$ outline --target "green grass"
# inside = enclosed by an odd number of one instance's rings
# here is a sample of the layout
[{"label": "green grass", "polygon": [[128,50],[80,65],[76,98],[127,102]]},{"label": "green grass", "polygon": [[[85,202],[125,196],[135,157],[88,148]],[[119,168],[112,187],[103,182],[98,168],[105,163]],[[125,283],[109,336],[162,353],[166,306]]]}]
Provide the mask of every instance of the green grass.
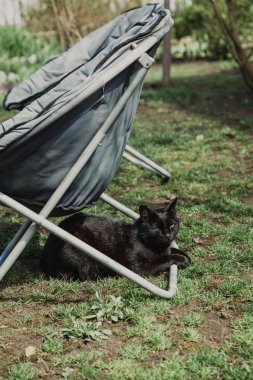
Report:
[{"label": "green grass", "polygon": [[[201,62],[173,65],[171,86],[165,87],[158,86],[161,75],[160,67],[156,66],[151,69],[143,89],[142,96],[129,143],[172,173],[171,182],[165,183],[151,173],[144,172],[124,159],[107,193],[137,212],[140,202],[163,204],[172,192],[179,197],[178,212],[181,222],[178,243],[192,258],[192,265],[178,275],[178,294],[169,301],[156,298],[122,277],[101,279],[96,282],[80,282],[45,279],[38,270],[38,256],[47,236],[44,230],[39,232],[0,285],[0,379],[47,379],[166,380],[191,380],[200,379],[248,380],[253,379],[253,209],[253,168],[252,164],[253,146],[253,98],[244,85],[238,72],[230,64]],[[0,207],[0,243],[2,248],[24,220],[10,210]],[[126,218],[100,201],[88,209],[89,213],[103,214],[115,218]],[[167,287],[166,279],[162,276],[149,278],[156,286]],[[30,345],[36,347],[36,354],[27,358],[24,349]],[[0,109],[0,120],[7,118],[11,115]]]},{"label": "green grass", "polygon": [[9,370],[9,375],[8,379],[11,380],[33,380],[37,378],[37,372],[35,368],[30,365],[30,363],[18,363],[20,364],[12,365]]}]

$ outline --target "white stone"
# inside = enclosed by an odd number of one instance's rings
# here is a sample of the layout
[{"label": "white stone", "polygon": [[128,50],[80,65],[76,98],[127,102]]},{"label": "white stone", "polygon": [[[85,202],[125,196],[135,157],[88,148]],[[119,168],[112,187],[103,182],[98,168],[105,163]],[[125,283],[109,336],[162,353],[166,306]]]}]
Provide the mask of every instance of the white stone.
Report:
[{"label": "white stone", "polygon": [[6,83],[7,81],[7,75],[4,71],[0,71],[0,86]]},{"label": "white stone", "polygon": [[11,71],[8,75],[8,82],[13,83],[18,82],[20,79],[18,75],[12,72]]}]

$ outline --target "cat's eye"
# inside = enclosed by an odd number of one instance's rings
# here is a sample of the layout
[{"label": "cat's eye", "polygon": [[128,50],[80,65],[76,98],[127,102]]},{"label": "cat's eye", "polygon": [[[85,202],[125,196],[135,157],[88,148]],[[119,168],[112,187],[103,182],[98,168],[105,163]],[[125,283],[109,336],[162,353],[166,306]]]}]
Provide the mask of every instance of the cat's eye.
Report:
[{"label": "cat's eye", "polygon": [[173,223],[170,227],[170,231],[172,231],[175,227],[175,225]]}]

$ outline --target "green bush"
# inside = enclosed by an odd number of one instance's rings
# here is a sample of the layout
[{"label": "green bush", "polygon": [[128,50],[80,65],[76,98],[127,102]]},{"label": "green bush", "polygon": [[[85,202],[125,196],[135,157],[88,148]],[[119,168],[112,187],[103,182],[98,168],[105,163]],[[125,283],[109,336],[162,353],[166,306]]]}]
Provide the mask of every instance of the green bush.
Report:
[{"label": "green bush", "polygon": [[193,50],[187,46],[184,53],[183,57],[211,57],[215,59],[224,59],[229,57],[229,51],[225,42],[221,37],[220,32],[212,15],[211,10],[206,11],[206,6],[202,4],[194,4],[191,6],[185,7],[175,19],[175,36],[180,41],[187,36],[191,36],[192,40],[199,46]]},{"label": "green bush", "polygon": [[[196,57],[200,57],[204,56],[216,59],[221,59],[230,58],[229,50],[226,42],[221,32],[212,8],[210,1],[203,2],[203,0],[194,0],[193,5],[183,7],[175,17],[174,34],[178,41],[187,36],[191,36],[192,39],[198,43],[200,49],[195,49]],[[252,30],[253,26],[253,6],[251,0],[239,0],[234,2],[234,10],[235,20],[239,33],[242,43],[253,46]],[[217,0],[218,3],[225,16],[226,12],[224,0]],[[191,49],[186,49],[183,56],[187,57],[192,55]],[[190,50],[190,54],[188,54],[188,50]]]},{"label": "green bush", "polygon": [[0,26],[0,56],[3,57],[4,56],[8,58],[21,57],[28,57],[34,54],[37,54],[39,58],[44,57],[53,53],[58,50],[56,39],[51,37],[39,37],[35,34],[30,32],[23,27],[7,26]]},{"label": "green bush", "polygon": [[81,38],[109,21],[125,10],[142,5],[142,0],[126,0],[122,1],[116,0],[74,0],[70,1],[62,0],[39,0],[38,2],[39,6],[29,10],[25,21],[30,30],[39,31],[54,31],[63,50],[65,50],[72,46]]},{"label": "green bush", "polygon": [[22,27],[8,26],[0,26],[0,71],[4,72],[7,76],[7,82],[11,82],[14,83],[24,79],[51,58],[59,53],[59,47],[55,37],[41,37],[29,31]]}]

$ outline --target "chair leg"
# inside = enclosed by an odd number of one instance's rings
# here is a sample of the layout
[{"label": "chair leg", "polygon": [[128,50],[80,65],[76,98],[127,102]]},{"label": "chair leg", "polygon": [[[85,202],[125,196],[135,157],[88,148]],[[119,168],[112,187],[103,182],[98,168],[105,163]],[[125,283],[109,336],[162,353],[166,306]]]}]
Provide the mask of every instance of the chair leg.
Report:
[{"label": "chair leg", "polygon": [[[5,258],[3,262],[0,267],[0,281],[2,280],[5,275],[10,269],[15,262],[23,251],[34,235],[37,231],[38,227],[35,223],[29,223],[29,226],[21,236],[21,232],[19,235],[19,240],[15,235],[16,239],[15,245],[11,244],[12,248],[11,250],[9,249],[8,255],[5,255]],[[11,201],[14,201],[11,199],[10,197]]]},{"label": "chair leg", "polygon": [[[150,292],[153,294],[163,298],[169,299],[177,293],[177,266],[172,264],[170,272],[169,290],[161,289],[117,262],[87,244],[54,224],[41,215],[37,214],[21,204],[0,192],[0,202],[9,207],[33,221],[33,222],[29,229],[27,230],[22,239],[25,243],[31,235],[31,231],[29,231],[32,226],[38,225],[43,227],[63,240],[74,246],[76,248],[82,251],[97,261],[113,270],[117,273],[124,276]],[[6,263],[10,257],[9,255],[4,263]],[[17,260],[15,256],[13,261]]]},{"label": "chair leg", "polygon": [[134,157],[126,152],[124,152],[123,155],[123,157],[133,164],[138,166],[143,169],[146,170],[154,172],[154,173],[159,175],[156,170],[142,161]]},{"label": "chair leg", "polygon": [[123,155],[125,158],[137,165],[145,169],[147,169],[154,172],[165,179],[169,180],[171,176],[170,173],[163,168],[158,165],[151,160],[147,158],[147,157],[128,145],[126,145],[125,151]]},{"label": "chair leg", "polygon": [[22,237],[30,225],[31,223],[28,219],[21,227],[6,247],[5,249],[0,256],[0,266],[2,265],[11,252]]},{"label": "chair leg", "polygon": [[107,203],[121,212],[128,216],[134,220],[136,220],[139,218],[139,214],[136,213],[119,202],[107,195],[108,194],[103,193],[102,195],[101,193],[100,199]]}]

